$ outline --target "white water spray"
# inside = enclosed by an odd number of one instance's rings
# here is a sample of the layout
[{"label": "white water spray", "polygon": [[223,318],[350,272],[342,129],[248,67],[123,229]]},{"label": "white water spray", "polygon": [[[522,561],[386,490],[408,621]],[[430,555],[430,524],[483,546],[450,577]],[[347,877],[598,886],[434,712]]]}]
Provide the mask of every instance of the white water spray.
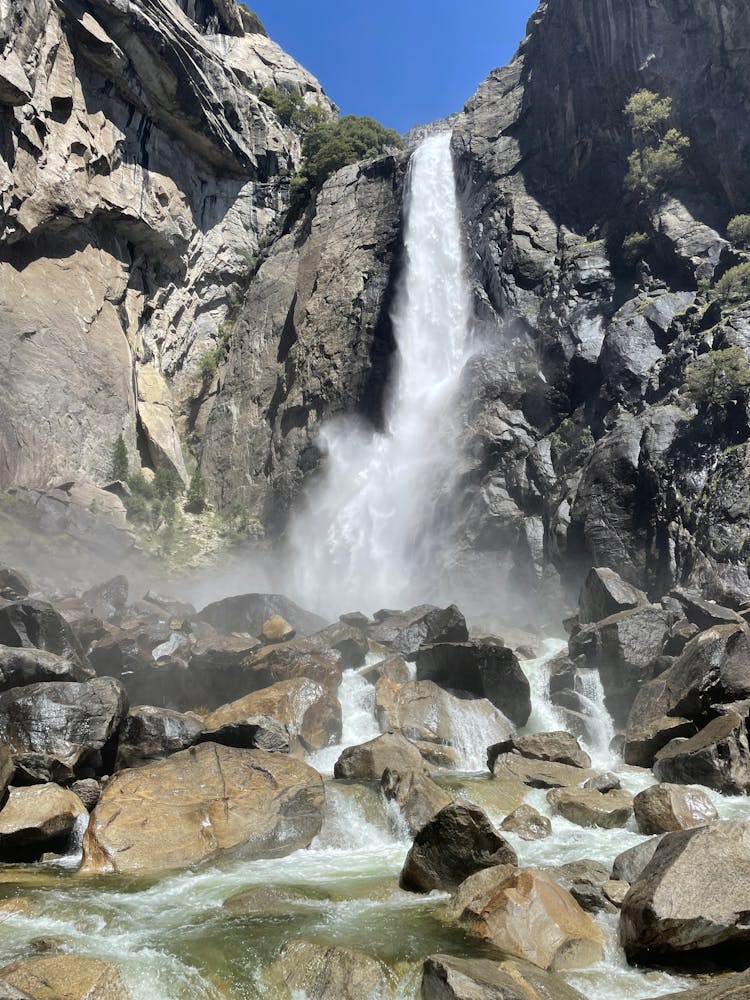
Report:
[{"label": "white water spray", "polygon": [[469,297],[465,280],[449,132],[427,138],[412,157],[408,187],[404,269],[392,317],[398,350],[393,387],[387,405],[385,433],[372,433],[350,418],[334,421],[321,431],[321,444],[327,453],[326,472],[321,482],[310,491],[305,508],[292,524],[290,536],[297,595],[303,605],[333,614],[356,607],[370,612],[388,603],[412,603],[429,597],[438,574],[441,540],[435,517],[436,498],[445,486],[458,453],[457,436],[451,422],[452,401],[465,357],[469,325]]}]

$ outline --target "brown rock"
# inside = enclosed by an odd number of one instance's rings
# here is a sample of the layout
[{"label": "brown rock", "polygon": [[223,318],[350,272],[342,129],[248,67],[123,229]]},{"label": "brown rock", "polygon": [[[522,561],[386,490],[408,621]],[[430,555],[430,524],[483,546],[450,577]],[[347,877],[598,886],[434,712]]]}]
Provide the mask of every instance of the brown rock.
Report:
[{"label": "brown rock", "polygon": [[295,637],[296,633],[295,629],[280,615],[276,614],[263,623],[261,634],[261,638],[266,644],[278,643],[288,641]]},{"label": "brown rock", "polygon": [[659,780],[665,782],[701,784],[726,794],[746,794],[750,789],[750,741],[745,720],[732,711],[714,719],[703,729],[689,739],[674,739],[657,753],[653,767],[654,773]]},{"label": "brown rock", "polygon": [[398,807],[410,834],[414,835],[438,812],[451,803],[452,798],[423,771],[410,771],[401,773],[391,769],[385,769],[381,779],[381,789],[387,801],[393,801]]},{"label": "brown rock", "polygon": [[536,733],[518,737],[513,737],[505,743],[488,747],[488,766],[492,771],[494,761],[500,753],[516,752],[527,759],[555,762],[579,768],[591,768],[591,758],[581,747],[577,739],[565,730],[545,733]]},{"label": "brown rock", "polygon": [[583,995],[565,983],[562,979],[527,962],[517,959],[505,959],[499,962],[482,959],[465,959],[442,955],[432,955],[424,963],[420,997],[424,1000],[584,1000]]},{"label": "brown rock", "polygon": [[527,804],[523,804],[504,819],[500,826],[501,830],[514,833],[525,841],[533,841],[547,838],[551,833],[552,827],[549,819]]},{"label": "brown rock", "polygon": [[334,777],[343,779],[380,780],[385,770],[390,769],[400,772],[417,771],[425,769],[424,761],[418,749],[409,740],[398,734],[386,733],[361,745],[352,746],[344,750],[334,766]]},{"label": "brown rock", "polygon": [[625,826],[633,811],[633,797],[625,790],[617,790],[604,794],[593,789],[575,788],[559,788],[550,790],[547,795],[547,799],[554,811],[575,824],[585,827],[615,828]]},{"label": "brown rock", "polygon": [[158,873],[208,861],[227,854],[248,859],[283,856],[309,844],[321,827],[324,795],[322,779],[312,768],[293,758],[258,750],[242,750],[206,743],[140,769],[121,772],[107,785],[93,814],[84,841],[83,873]]},{"label": "brown rock", "polygon": [[746,1000],[750,995],[750,970],[732,975],[716,976],[709,981],[695,988],[666,995],[661,995],[659,1000]]},{"label": "brown rock", "polygon": [[116,966],[96,959],[67,955],[55,955],[22,960],[0,969],[0,978],[35,1000],[130,1000],[130,994]]},{"label": "brown rock", "polygon": [[607,899],[617,908],[620,909],[630,887],[629,883],[622,880],[608,880],[602,887],[603,892]]},{"label": "brown rock", "polygon": [[36,860],[46,851],[65,853],[79,816],[87,816],[87,811],[81,801],[74,793],[55,784],[49,784],[11,789],[7,802],[0,812],[0,860],[7,862]]},{"label": "brown rock", "polygon": [[282,950],[279,963],[284,981],[295,995],[302,994],[308,1000],[361,1000],[367,998],[384,996],[390,981],[388,970],[382,963],[360,951],[341,947],[331,947],[300,941],[287,943]]},{"label": "brown rock", "polygon": [[639,831],[647,836],[702,826],[718,818],[718,814],[712,802],[706,793],[699,789],[678,785],[664,783],[652,786],[637,794],[633,801],[634,812]]},{"label": "brown rock", "polygon": [[525,758],[516,753],[502,753],[494,761],[492,772],[495,778],[518,780],[531,787],[540,788],[554,788],[576,786],[595,776],[596,771],[559,763]]}]

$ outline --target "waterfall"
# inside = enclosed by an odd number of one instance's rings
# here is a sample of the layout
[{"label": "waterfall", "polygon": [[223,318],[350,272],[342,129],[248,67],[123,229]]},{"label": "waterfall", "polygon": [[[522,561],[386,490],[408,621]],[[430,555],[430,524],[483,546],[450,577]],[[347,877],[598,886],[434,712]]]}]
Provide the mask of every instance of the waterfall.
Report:
[{"label": "waterfall", "polygon": [[575,690],[583,706],[588,732],[588,749],[595,765],[602,768],[615,766],[618,757],[609,749],[615,734],[614,724],[605,703],[604,691],[598,669],[578,669],[575,678]]},{"label": "waterfall", "polygon": [[326,472],[309,492],[304,508],[290,526],[290,545],[297,597],[305,605],[333,615],[352,608],[372,611],[384,605],[415,603],[430,596],[430,587],[439,576],[441,540],[435,517],[436,500],[448,482],[458,456],[457,436],[451,420],[453,398],[465,357],[469,326],[469,297],[464,275],[460,226],[450,145],[450,132],[428,137],[412,156],[406,194],[405,260],[392,315],[397,351],[393,382],[386,403],[386,430],[373,433],[351,418],[336,419],[321,430],[320,443],[326,454]]}]

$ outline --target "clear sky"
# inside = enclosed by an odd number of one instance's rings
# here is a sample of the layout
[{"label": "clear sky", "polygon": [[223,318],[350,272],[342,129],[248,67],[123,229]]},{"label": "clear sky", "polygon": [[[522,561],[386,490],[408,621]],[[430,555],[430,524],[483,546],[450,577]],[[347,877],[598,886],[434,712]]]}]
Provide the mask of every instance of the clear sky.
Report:
[{"label": "clear sky", "polygon": [[459,110],[491,69],[508,62],[525,34],[525,24],[538,3],[533,0],[423,0],[247,0],[247,5],[259,15],[271,37],[315,75],[344,114],[368,115],[401,132]]}]

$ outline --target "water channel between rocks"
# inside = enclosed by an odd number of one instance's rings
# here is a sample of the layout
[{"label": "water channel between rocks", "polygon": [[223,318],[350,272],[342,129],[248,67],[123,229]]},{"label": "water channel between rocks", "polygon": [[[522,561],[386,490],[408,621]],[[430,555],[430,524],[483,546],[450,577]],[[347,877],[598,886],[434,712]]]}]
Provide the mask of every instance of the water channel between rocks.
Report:
[{"label": "water channel between rocks", "polygon": [[[464,956],[493,956],[493,950],[442,920],[446,894],[416,895],[398,889],[398,876],[409,846],[402,824],[375,784],[327,779],[324,827],[310,848],[283,858],[188,871],[152,883],[115,877],[84,879],[69,871],[40,866],[7,868],[0,872],[0,898],[22,896],[31,902],[27,912],[3,913],[0,925],[0,959],[5,963],[50,948],[107,959],[119,965],[135,1000],[259,1000],[289,998],[273,968],[282,944],[299,939],[358,948],[381,959],[392,971],[393,1000],[414,1000],[418,996],[421,962],[435,951]],[[644,1000],[690,985],[686,978],[629,968],[617,943],[617,916],[596,916],[609,939],[605,961],[589,969],[566,973],[566,979],[590,1000]],[[524,866],[557,865],[585,857],[610,865],[617,854],[643,839],[632,824],[621,830],[583,829],[555,815],[549,839],[528,843],[508,834]],[[544,792],[495,780],[486,771],[477,773],[436,772],[437,780],[452,792],[478,803],[496,824],[523,799],[550,816]],[[345,722],[343,746],[364,741],[378,733],[370,687],[355,671],[348,671],[340,689]],[[561,646],[549,640],[541,657],[523,662],[532,686],[534,706],[527,732],[554,727],[554,709],[545,696],[545,663]],[[651,772],[628,768],[594,745],[587,744],[595,765],[616,770],[626,788],[634,793],[655,782]],[[222,905],[231,896],[250,887],[274,887],[285,892],[266,896],[267,903],[250,914],[234,914]],[[722,818],[750,818],[750,802],[710,793]],[[312,756],[310,761],[324,773],[330,772],[341,746]]]}]

